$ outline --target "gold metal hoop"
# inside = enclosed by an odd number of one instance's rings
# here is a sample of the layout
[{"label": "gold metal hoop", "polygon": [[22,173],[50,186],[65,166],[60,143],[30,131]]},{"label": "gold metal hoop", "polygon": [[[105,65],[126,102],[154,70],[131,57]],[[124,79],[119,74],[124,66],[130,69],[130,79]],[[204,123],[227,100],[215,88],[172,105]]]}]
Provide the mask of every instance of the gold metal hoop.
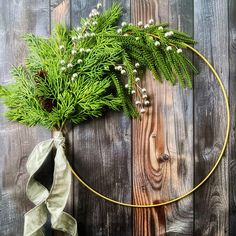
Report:
[{"label": "gold metal hoop", "polygon": [[96,195],[110,202],[120,205],[128,207],[139,208],[145,208],[156,207],[166,205],[175,202],[184,198],[190,195],[191,194],[206,182],[213,173],[217,167],[221,160],[227,145],[230,129],[230,112],[227,94],[222,81],[220,77],[214,68],[204,56],[194,48],[186,44],[184,45],[191,50],[201,58],[207,65],[213,73],[214,74],[221,89],[224,99],[227,115],[227,126],[223,146],[220,152],[216,162],[213,167],[204,179],[197,185],[192,189],[184,194],[178,197],[161,203],[155,204],[140,205],[125,203],[118,201],[112,199],[98,192],[91,187],[80,178],[68,162],[68,165],[72,173],[77,180],[88,189]]}]

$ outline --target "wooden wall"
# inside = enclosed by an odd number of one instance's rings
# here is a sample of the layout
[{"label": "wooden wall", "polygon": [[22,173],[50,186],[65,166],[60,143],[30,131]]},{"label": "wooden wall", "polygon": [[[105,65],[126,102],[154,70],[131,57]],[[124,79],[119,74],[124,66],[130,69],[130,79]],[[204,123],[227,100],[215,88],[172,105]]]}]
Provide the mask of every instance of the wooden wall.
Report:
[{"label": "wooden wall", "polygon": [[[190,53],[190,55],[202,72],[194,78],[194,90],[182,89],[178,86],[172,87],[165,83],[160,84],[153,80],[152,75],[148,72],[143,83],[150,93],[152,105],[140,121],[131,121],[119,112],[109,112],[102,118],[85,123],[72,129],[68,127],[67,143],[69,159],[83,179],[100,192],[117,200],[139,204],[158,203],[185,193],[202,180],[216,161],[217,155],[222,147],[226,124],[226,115],[222,95],[215,79],[203,63]],[[231,106],[232,124],[229,145],[220,165],[209,181],[192,195],[176,203],[166,206],[149,209],[132,209],[115,205],[98,198],[74,180],[67,209],[78,221],[78,231],[80,236],[135,236],[188,235],[207,236],[236,235],[236,115],[236,0],[120,0],[124,8],[123,20],[135,23],[141,20],[145,22],[152,18],[159,22],[169,22],[171,26],[193,35],[198,42],[196,48],[210,60],[219,73],[229,94]],[[26,53],[22,37],[27,32],[32,32],[38,35],[49,35],[55,22],[64,21],[70,28],[79,24],[78,18],[86,16],[97,3],[97,0],[0,0],[0,80],[2,84],[10,82],[9,69],[11,65],[21,63]],[[27,176],[25,165],[28,155],[39,141],[50,138],[52,134],[43,128],[28,128],[18,124],[8,122],[1,116],[0,123],[0,235],[5,236],[23,235],[23,214],[32,207],[25,194],[25,187]],[[50,183],[51,177],[47,170],[40,175]],[[104,8],[110,7],[113,0],[102,0]],[[47,235],[62,235],[59,233],[47,229]],[[0,113],[6,109],[0,103]],[[53,165],[49,159],[48,166]]]}]

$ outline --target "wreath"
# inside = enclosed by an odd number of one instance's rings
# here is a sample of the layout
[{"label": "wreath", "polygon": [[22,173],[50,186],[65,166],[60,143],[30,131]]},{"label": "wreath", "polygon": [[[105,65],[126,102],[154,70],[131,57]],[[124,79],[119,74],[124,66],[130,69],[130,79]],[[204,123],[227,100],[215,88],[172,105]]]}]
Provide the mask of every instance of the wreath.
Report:
[{"label": "wreath", "polygon": [[[108,10],[100,13],[101,3],[94,8],[86,19],[81,19],[81,27],[70,29],[61,24],[56,26],[50,37],[46,38],[28,34],[24,38],[28,47],[28,55],[23,65],[12,68],[13,83],[5,85],[0,85],[0,96],[8,108],[4,115],[10,120],[29,126],[39,125],[58,132],[56,137],[39,143],[30,154],[26,167],[30,176],[27,185],[26,193],[29,198],[36,206],[25,214],[24,236],[43,235],[43,228],[49,214],[52,228],[63,231],[71,235],[77,235],[77,222],[71,215],[63,211],[68,198],[71,182],[71,169],[64,152],[64,138],[62,132],[64,127],[68,122],[76,125],[88,119],[102,116],[106,110],[121,110],[128,116],[132,118],[142,118],[142,115],[151,104],[147,90],[140,85],[146,68],[150,70],[157,81],[168,80],[173,86],[178,82],[184,87],[192,88],[191,74],[197,70],[185,53],[185,49],[196,43],[189,35],[169,28],[167,24],[156,24],[152,18],[146,25],[140,22],[136,25],[123,21],[119,27],[117,23],[122,14],[122,7],[116,3]],[[36,174],[54,147],[56,147],[56,154],[54,160],[54,170],[52,186],[49,190],[34,178]]]}]

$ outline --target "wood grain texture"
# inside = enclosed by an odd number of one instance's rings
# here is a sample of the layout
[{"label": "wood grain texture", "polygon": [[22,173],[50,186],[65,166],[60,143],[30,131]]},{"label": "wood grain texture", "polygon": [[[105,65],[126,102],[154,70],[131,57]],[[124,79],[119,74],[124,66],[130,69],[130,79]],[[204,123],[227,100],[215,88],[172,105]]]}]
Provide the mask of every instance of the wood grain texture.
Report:
[{"label": "wood grain texture", "polygon": [[[180,186],[179,187],[176,193],[180,195],[185,193],[194,187],[194,157],[193,152],[194,148],[193,131],[193,119],[194,121],[193,112],[193,91],[189,89],[183,89],[179,86],[173,89],[173,104],[172,113],[174,118],[169,131],[169,127],[167,130],[169,132],[169,136],[175,136],[175,141],[169,138],[169,142],[174,144],[175,154],[177,161],[177,175],[178,181],[173,182],[172,187]],[[168,206],[171,213],[167,214],[168,219],[166,222],[167,235],[193,235],[194,215],[193,211],[194,209],[194,201],[193,194],[175,204]],[[187,33],[193,37],[194,25],[193,16],[194,12],[192,0],[187,1],[177,0],[169,0],[169,22],[171,27]],[[188,56],[193,58],[191,53],[189,51]],[[168,119],[165,127],[168,127]],[[167,110],[167,117],[169,116],[169,112]],[[169,91],[166,92],[168,97]],[[176,176],[172,176],[173,180]]]},{"label": "wood grain texture", "polygon": [[[143,86],[147,88],[152,104],[141,120],[141,121],[133,121],[133,175],[134,201],[136,204],[159,203],[176,197],[192,189],[193,185],[193,103],[192,90],[183,90],[179,86],[173,87],[166,83],[161,84],[154,80],[151,74],[147,73]],[[177,203],[163,207],[158,207],[155,209],[138,209],[134,211],[133,230],[135,235],[139,236],[167,235],[192,235],[193,229],[193,198],[191,196]],[[132,19],[135,24],[141,20],[145,23],[151,18],[155,19],[158,22],[169,22],[174,27],[192,34],[193,30],[193,5],[191,0],[186,3],[174,0],[166,1],[140,1],[132,1]]]},{"label": "wood grain texture", "polygon": [[[23,216],[25,212],[29,210],[32,206],[26,196],[25,191],[26,182],[28,177],[25,166],[29,154],[37,143],[50,137],[50,133],[42,128],[30,128],[14,123],[7,122],[5,118],[1,117],[0,128],[0,147],[1,151],[0,158],[0,208],[0,235],[5,236],[14,236],[23,234]],[[49,16],[48,5],[48,1],[31,1],[27,0],[11,1],[1,1],[0,2],[0,38],[1,42],[0,53],[0,82],[4,84],[11,82],[9,71],[12,64],[16,65],[22,62],[26,53],[24,43],[21,37],[27,32],[32,32],[38,35],[48,35],[48,29]],[[0,112],[5,112],[5,107],[0,103]]]},{"label": "wood grain texture", "polygon": [[229,183],[229,203],[230,207],[229,214],[229,235],[232,236],[236,235],[236,178],[236,123],[236,102],[235,104],[236,98],[236,58],[236,24],[235,26],[236,18],[236,3],[234,0],[230,0],[229,3],[229,67],[230,65],[229,72],[229,87],[231,114],[231,130],[229,144]]},{"label": "wood grain texture", "polygon": [[[221,148],[222,148],[226,125],[226,118],[225,107],[220,89],[214,77],[204,63],[200,62],[199,65],[201,73],[195,78],[194,95],[194,127],[195,133],[194,137],[195,143],[195,184],[199,183],[207,174],[215,162]],[[210,61],[219,73],[227,90],[228,90],[228,75],[229,71],[228,58],[228,6],[227,1],[215,0],[194,0],[194,20],[195,26],[194,31],[195,39],[199,42],[196,47],[199,51],[205,55]],[[219,236],[228,234],[228,213],[229,209],[228,202],[228,173],[227,152],[214,174],[205,185],[195,193],[195,235],[215,235]]]},{"label": "wood grain texture", "polygon": [[[75,128],[68,124],[65,131],[66,137],[67,157],[82,178],[101,193],[124,202],[145,203],[157,203],[177,196],[189,190],[203,179],[215,162],[222,145],[226,125],[225,121],[226,115],[220,90],[211,73],[196,56],[195,61],[200,68],[201,73],[194,80],[194,92],[165,84],[161,84],[152,79],[151,73],[147,73],[143,86],[147,88],[152,105],[141,121],[132,122],[120,113],[110,111],[102,118],[88,121]],[[169,22],[173,27],[193,35],[198,42],[196,48],[206,56],[217,69],[229,93],[231,106],[232,126],[228,151],[213,176],[193,195],[177,203],[162,207],[147,209],[132,209],[114,205],[98,198],[82,186],[74,179],[73,186],[67,208],[70,213],[74,213],[78,221],[79,236],[159,236],[163,235],[174,236],[190,235],[209,236],[236,235],[236,144],[235,124],[236,120],[236,25],[236,4],[234,0],[223,1],[219,0],[121,0],[124,9],[124,20],[136,23],[140,20],[147,21],[152,17],[158,22]],[[98,0],[18,0],[6,1],[0,0],[0,84],[10,83],[9,70],[12,64],[18,64],[22,62],[26,53],[25,46],[21,38],[25,32],[32,32],[38,35],[48,35],[55,23],[65,22],[68,27],[78,25],[79,17],[86,17]],[[25,187],[28,177],[25,166],[29,154],[37,143],[51,137],[51,133],[42,128],[29,128],[7,121],[1,115],[0,123],[0,235],[7,236],[23,235],[23,214],[32,207],[25,194]],[[52,158],[37,178],[46,184],[50,184],[52,176],[49,174],[53,160]],[[113,0],[102,0],[104,8],[110,7]],[[48,226],[46,235],[64,235],[59,232],[52,233]],[[0,103],[0,113],[6,110]]]},{"label": "wood grain texture", "polygon": [[[120,113],[116,112],[107,112],[103,118],[92,120],[78,126],[74,130],[74,164],[75,168],[83,179],[97,190],[115,199],[126,202],[131,202],[131,131],[130,127],[131,123],[129,119]],[[118,206],[107,202],[99,198],[75,181],[74,192],[74,209],[76,217],[78,221],[78,231],[80,235],[109,235],[116,236],[125,235],[130,236],[132,228],[131,225],[131,209]],[[93,0],[85,1],[72,0],[72,13],[71,17],[73,26],[78,25],[78,18],[87,16],[92,9],[96,7],[97,1]],[[129,1],[123,1],[122,4],[125,10],[123,20],[129,20]],[[110,7],[113,1],[102,1],[104,9]]]}]

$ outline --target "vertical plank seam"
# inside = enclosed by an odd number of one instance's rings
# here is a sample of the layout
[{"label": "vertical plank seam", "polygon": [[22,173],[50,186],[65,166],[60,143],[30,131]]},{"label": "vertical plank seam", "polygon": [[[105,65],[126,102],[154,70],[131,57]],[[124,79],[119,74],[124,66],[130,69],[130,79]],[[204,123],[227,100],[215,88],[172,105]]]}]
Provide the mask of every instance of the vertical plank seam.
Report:
[{"label": "vertical plank seam", "polygon": [[[226,232],[226,228],[224,231],[226,235],[230,235],[230,225],[231,227],[230,220],[230,182],[230,170],[229,172],[230,164],[229,154],[230,152],[230,136],[229,134],[228,144],[225,152],[226,154],[227,174],[228,183],[227,184],[228,190],[227,190],[228,192],[227,197],[228,195],[227,204],[228,214],[227,220],[228,222],[227,227],[228,227]],[[230,66],[231,62],[230,64],[230,37],[229,24],[229,0],[227,0],[226,4],[227,10],[227,33],[228,40],[227,38],[228,56],[228,71],[227,76],[228,80],[227,87],[228,100],[229,104],[231,104],[230,87]]]},{"label": "vertical plank seam", "polygon": [[[49,30],[49,36],[51,36],[52,30],[52,21],[51,6],[51,0],[48,0],[48,5],[49,11],[48,9],[49,19],[49,24],[48,22],[49,27],[48,32]],[[51,236],[55,236],[55,232],[52,230],[50,233]],[[51,138],[53,138],[53,131],[50,131],[51,135]],[[52,153],[51,155],[53,155]]]},{"label": "vertical plank seam", "polygon": [[[231,69],[230,50],[231,42],[230,23],[230,13],[229,8],[230,6],[229,1],[231,0],[227,0],[227,10],[228,18],[227,16],[228,26],[227,30],[228,32],[228,96],[229,104],[231,104],[231,98],[230,94],[231,88]],[[228,162],[228,183],[228,222],[228,235],[230,235],[231,231],[231,224],[230,215],[231,209],[230,211],[231,203],[231,181],[230,162],[230,156],[229,156],[231,152],[231,134],[229,137],[229,144],[227,148],[228,158],[227,162]],[[233,111],[230,109],[231,110],[230,113]],[[232,119],[231,120],[232,122]]]},{"label": "vertical plank seam", "polygon": [[[48,28],[49,35],[50,37],[52,30],[52,21],[51,23],[52,19],[52,18],[51,14],[52,16],[51,11],[51,0],[48,0],[48,12],[49,18],[48,16],[49,20],[48,24],[49,30]],[[50,235],[52,236],[56,235],[55,234],[53,230],[50,232]],[[51,138],[53,138],[53,132],[51,131],[50,130]],[[53,155],[52,153],[51,155]]]},{"label": "vertical plank seam", "polygon": [[[193,186],[195,186],[195,162],[196,158],[195,153],[195,94],[193,90],[192,106],[193,108],[192,113],[193,111],[193,120],[192,118],[193,126],[193,130],[192,137],[193,143],[192,147],[193,159]],[[194,39],[195,37],[195,2],[196,1],[192,0],[192,7],[193,5],[192,16],[193,26],[192,33]],[[193,229],[193,235],[195,232],[195,191],[193,194]],[[195,80],[196,76],[193,73],[193,88],[194,90]],[[192,54],[192,59],[195,64],[195,58],[193,52]]]},{"label": "vertical plank seam", "polygon": [[[131,184],[129,185],[131,185],[130,189],[131,193],[131,203],[133,203],[134,196],[133,181],[133,161],[134,157],[133,144],[133,119],[131,119],[130,126],[131,124],[130,131],[130,139],[131,139],[130,143],[131,147],[130,148],[131,164],[130,169],[131,173],[131,180],[130,178]],[[131,208],[131,213],[130,211],[131,219],[131,225],[130,223],[131,231],[131,235],[133,236],[134,234],[133,224],[134,220],[133,212],[134,212],[133,208]],[[133,17],[132,13],[132,0],[129,0],[129,20],[131,23],[135,23],[133,22],[132,21]]]},{"label": "vertical plank seam", "polygon": [[[52,28],[51,19],[51,0],[48,1],[49,13],[49,35],[51,35],[51,26]],[[52,137],[52,133],[51,131],[51,135]]]},{"label": "vertical plank seam", "polygon": [[[72,2],[73,1],[69,0],[69,27],[72,28]],[[72,129],[73,129],[73,128],[72,127]]]},{"label": "vertical plank seam", "polygon": [[[71,160],[72,166],[75,166],[74,147],[74,128],[72,124],[71,126],[71,151],[70,156],[71,154]],[[71,211],[73,215],[74,217],[75,215],[75,196],[74,192],[75,186],[75,180],[72,175],[72,186],[70,195],[72,196]],[[71,30],[72,27],[72,2],[73,1],[69,0],[69,26]]]}]

